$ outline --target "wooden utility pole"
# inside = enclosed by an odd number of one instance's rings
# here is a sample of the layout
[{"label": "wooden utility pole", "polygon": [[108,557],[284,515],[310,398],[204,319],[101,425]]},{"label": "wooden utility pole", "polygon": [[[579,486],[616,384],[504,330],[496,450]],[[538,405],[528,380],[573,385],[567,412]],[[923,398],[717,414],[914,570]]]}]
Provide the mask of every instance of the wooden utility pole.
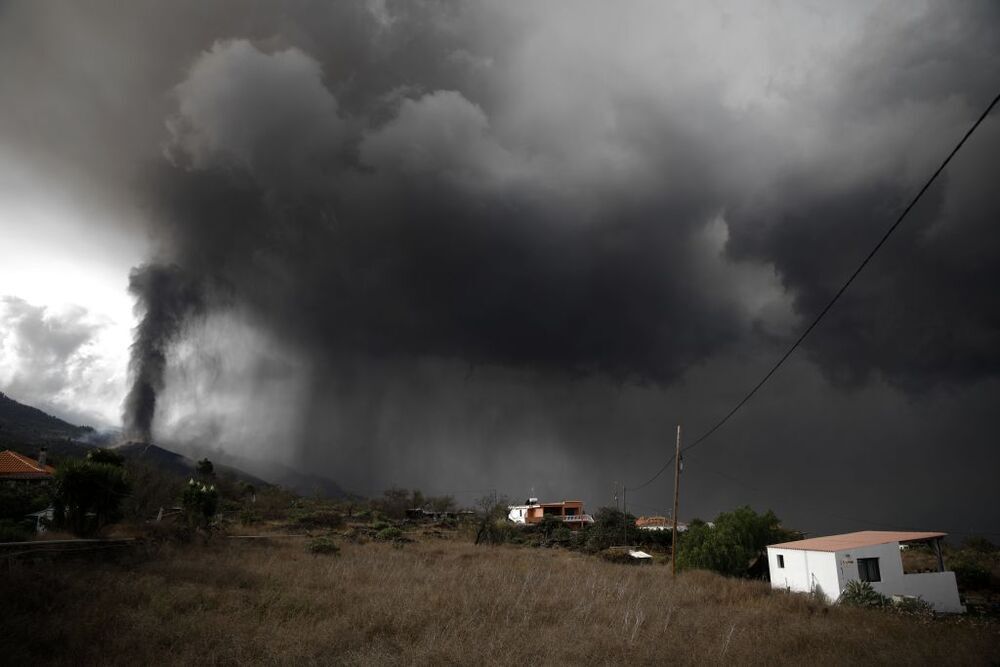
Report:
[{"label": "wooden utility pole", "polygon": [[676,434],[675,459],[674,492],[674,498],[672,520],[672,537],[671,554],[672,576],[676,576],[676,560],[678,544],[678,515],[679,493],[680,456],[681,434],[681,426],[678,424]]},{"label": "wooden utility pole", "polygon": [[622,488],[622,501],[623,523],[624,540],[624,544],[626,547],[628,543],[627,534],[627,505],[626,501],[627,495],[627,489],[623,483]]}]

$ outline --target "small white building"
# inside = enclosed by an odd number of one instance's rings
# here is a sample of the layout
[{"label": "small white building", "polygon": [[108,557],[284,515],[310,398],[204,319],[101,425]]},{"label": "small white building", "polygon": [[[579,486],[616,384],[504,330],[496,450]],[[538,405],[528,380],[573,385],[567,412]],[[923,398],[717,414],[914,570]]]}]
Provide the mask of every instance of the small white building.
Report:
[{"label": "small white building", "polygon": [[[876,591],[888,596],[911,596],[921,598],[939,612],[961,613],[966,610],[961,604],[954,572],[944,571],[939,541],[947,534],[935,532],[862,531],[852,533],[807,539],[767,546],[771,582],[773,588],[802,592],[820,591],[831,603],[837,601],[848,582],[857,580],[869,582]],[[900,547],[915,542],[934,543],[938,558],[938,572],[904,573]]]}]

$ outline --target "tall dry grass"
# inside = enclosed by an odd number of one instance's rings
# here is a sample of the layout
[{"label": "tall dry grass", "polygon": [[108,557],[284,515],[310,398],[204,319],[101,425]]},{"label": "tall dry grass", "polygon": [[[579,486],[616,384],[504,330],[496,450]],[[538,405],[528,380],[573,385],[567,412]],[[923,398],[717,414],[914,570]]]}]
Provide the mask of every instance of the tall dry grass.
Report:
[{"label": "tall dry grass", "polygon": [[880,612],[828,607],[806,597],[771,591],[766,584],[726,579],[699,571],[671,579],[668,567],[623,567],[569,552],[508,547],[483,547],[447,540],[409,544],[400,549],[388,544],[343,544],[340,556],[308,555],[301,540],[264,543],[233,541],[168,549],[152,557],[119,563],[55,561],[41,566],[15,566],[0,582],[0,662],[7,664],[491,664],[900,663],[988,664],[1000,660],[1000,628],[995,624],[903,618]]}]

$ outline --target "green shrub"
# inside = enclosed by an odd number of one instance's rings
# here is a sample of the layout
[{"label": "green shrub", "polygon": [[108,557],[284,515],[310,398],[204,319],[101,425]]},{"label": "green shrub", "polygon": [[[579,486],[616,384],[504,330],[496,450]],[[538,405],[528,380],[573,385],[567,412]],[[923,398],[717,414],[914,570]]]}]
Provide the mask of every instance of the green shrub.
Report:
[{"label": "green shrub", "polygon": [[214,485],[206,485],[191,479],[184,489],[183,493],[182,502],[185,517],[192,528],[207,528],[218,509],[219,495]]},{"label": "green shrub", "polygon": [[567,526],[563,525],[553,531],[549,537],[550,545],[569,546],[573,536],[573,532]]},{"label": "green shrub", "polygon": [[325,536],[322,536],[311,539],[307,545],[307,551],[314,554],[318,554],[335,555],[339,553],[340,549],[331,537]]},{"label": "green shrub", "polygon": [[972,560],[960,560],[951,564],[951,569],[955,573],[958,586],[964,590],[980,590],[989,588],[991,578],[990,571],[980,563]]},{"label": "green shrub", "polygon": [[891,599],[875,590],[869,582],[865,582],[853,580],[846,585],[840,597],[840,602],[846,605],[867,608],[886,608],[892,604]]},{"label": "green shrub", "polygon": [[34,532],[24,523],[8,519],[0,519],[0,542],[17,542],[30,540]]},{"label": "green shrub", "polygon": [[904,597],[893,601],[892,607],[894,611],[903,615],[922,617],[929,617],[934,615],[933,607],[929,603],[918,597]]},{"label": "green shrub", "polygon": [[305,528],[323,528],[332,529],[339,528],[343,523],[343,518],[341,514],[330,510],[323,509],[299,514],[295,518],[296,525]]},{"label": "green shrub", "polygon": [[26,515],[45,509],[49,504],[50,500],[46,491],[31,485],[0,485],[0,519],[7,519],[18,522],[24,519]]},{"label": "green shrub", "polygon": [[965,539],[962,544],[963,548],[972,551],[983,554],[990,554],[995,552],[999,549],[991,541],[984,537],[980,536],[972,536]]},{"label": "green shrub", "polygon": [[396,527],[392,526],[387,526],[376,532],[375,539],[381,541],[396,541],[403,538],[403,531]]},{"label": "green shrub", "polygon": [[480,523],[478,527],[475,542],[477,544],[487,544],[496,545],[514,541],[525,536],[513,525],[505,519],[494,518],[489,516],[485,516],[480,519]]},{"label": "green shrub", "polygon": [[342,534],[345,539],[353,544],[363,544],[367,543],[365,532],[354,527],[351,527]]},{"label": "green shrub", "polygon": [[241,524],[246,526],[255,524],[261,522],[262,520],[261,516],[255,512],[252,508],[243,508],[239,514],[239,520]]}]

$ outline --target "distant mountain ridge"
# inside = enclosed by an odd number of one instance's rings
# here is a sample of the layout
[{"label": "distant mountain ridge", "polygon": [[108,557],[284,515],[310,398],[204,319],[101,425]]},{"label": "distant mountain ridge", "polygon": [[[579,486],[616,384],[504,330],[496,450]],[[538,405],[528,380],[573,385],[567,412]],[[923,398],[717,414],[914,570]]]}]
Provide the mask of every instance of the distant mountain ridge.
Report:
[{"label": "distant mountain ridge", "polygon": [[[39,449],[44,446],[52,457],[81,458],[94,446],[112,446],[116,435],[101,434],[89,426],[76,426],[29,405],[23,404],[0,392],[0,450],[9,449],[34,458],[38,456]],[[331,498],[353,497],[332,480],[318,475],[302,473],[282,464],[232,456],[219,452],[221,461],[216,461],[213,453],[207,454],[218,473],[228,473],[244,481],[257,485],[278,485],[303,495],[319,495]],[[129,460],[141,462],[179,476],[193,475],[196,463],[193,459],[154,444],[127,442],[114,448]]]},{"label": "distant mountain ridge", "polygon": [[[195,475],[196,463],[193,459],[153,444],[130,442],[113,448],[128,460],[144,463],[151,466],[181,477]],[[259,486],[265,486],[271,483],[244,471],[240,469],[212,462],[216,474],[230,474],[243,481]]]},{"label": "distant mountain ridge", "polygon": [[0,391],[0,432],[4,435],[12,435],[35,440],[77,438],[82,438],[96,432],[94,428],[87,426],[76,426],[51,415],[37,408],[20,403]]}]

